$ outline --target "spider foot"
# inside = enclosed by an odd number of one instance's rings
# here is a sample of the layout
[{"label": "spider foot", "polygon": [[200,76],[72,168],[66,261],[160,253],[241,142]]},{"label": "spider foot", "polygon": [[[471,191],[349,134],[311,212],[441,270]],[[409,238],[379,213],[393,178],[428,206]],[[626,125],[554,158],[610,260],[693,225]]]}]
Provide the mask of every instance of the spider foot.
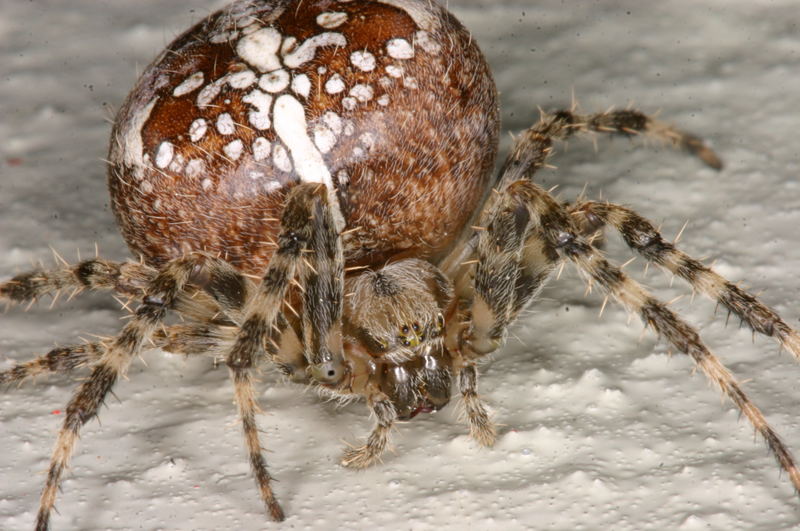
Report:
[{"label": "spider foot", "polygon": [[465,396],[465,407],[469,424],[470,436],[480,445],[488,448],[493,446],[496,440],[497,433],[495,425],[492,421],[486,408],[482,401],[476,396],[469,398]]},{"label": "spider foot", "polygon": [[480,399],[477,393],[477,371],[474,365],[468,365],[461,370],[459,384],[463,400],[464,408],[470,432],[470,436],[478,442],[482,447],[489,447],[493,446],[496,440],[496,429],[494,424],[484,402]]},{"label": "spider foot", "polygon": [[368,443],[361,446],[347,448],[344,452],[340,461],[341,465],[348,468],[357,469],[365,469],[381,461],[381,455],[385,449],[372,446]]},{"label": "spider foot", "polygon": [[389,445],[389,437],[392,426],[397,417],[394,407],[390,401],[386,398],[375,401],[372,407],[372,412],[377,418],[378,422],[363,446],[351,447],[345,451],[340,462],[345,467],[356,469],[363,469],[381,461],[381,456]]}]

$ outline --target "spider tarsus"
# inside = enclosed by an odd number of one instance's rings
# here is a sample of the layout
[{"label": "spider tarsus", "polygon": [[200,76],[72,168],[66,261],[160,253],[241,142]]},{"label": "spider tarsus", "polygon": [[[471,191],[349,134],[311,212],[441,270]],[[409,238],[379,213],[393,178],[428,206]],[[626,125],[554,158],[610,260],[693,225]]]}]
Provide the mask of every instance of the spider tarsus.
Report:
[{"label": "spider tarsus", "polygon": [[47,373],[64,373],[93,363],[98,360],[102,352],[102,345],[96,342],[66,347],[57,347],[47,353],[28,362],[22,363],[4,371],[0,371],[0,384],[21,383],[40,374]]},{"label": "spider tarsus", "polygon": [[458,381],[471,437],[482,446],[487,447],[493,446],[496,440],[496,428],[485,405],[477,393],[477,369],[474,364],[469,364],[461,368]]},{"label": "spider tarsus", "polygon": [[341,465],[348,468],[357,469],[365,469],[381,461],[380,457],[383,450],[369,446],[371,445],[366,444],[361,446],[346,449],[343,454],[340,460]]},{"label": "spider tarsus", "polygon": [[470,436],[479,444],[484,447],[491,447],[495,444],[497,435],[496,428],[486,408],[476,395],[472,394],[463,394],[465,409],[469,423]]},{"label": "spider tarsus", "polygon": [[684,133],[680,140],[680,145],[685,151],[698,158],[708,166],[713,169],[720,170],[725,166],[720,157],[700,138],[691,134]]}]

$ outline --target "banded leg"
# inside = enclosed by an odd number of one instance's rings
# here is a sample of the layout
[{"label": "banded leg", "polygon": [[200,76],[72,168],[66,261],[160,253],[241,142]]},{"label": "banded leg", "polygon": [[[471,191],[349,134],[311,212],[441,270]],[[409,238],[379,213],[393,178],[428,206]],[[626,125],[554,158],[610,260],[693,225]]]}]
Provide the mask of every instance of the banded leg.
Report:
[{"label": "banded leg", "polygon": [[[100,341],[62,347],[57,347],[27,362],[20,363],[5,371],[0,371],[0,384],[21,384],[29,379],[48,374],[64,374],[80,368],[92,367],[101,359],[105,350],[105,345]],[[154,346],[170,353],[186,355],[205,354],[213,354],[219,350],[220,346],[230,334],[231,327],[222,327],[209,324],[196,324],[194,325],[174,325],[154,330],[151,339]]]},{"label": "banded leg", "polygon": [[320,185],[301,184],[293,188],[288,197],[281,220],[282,229],[278,239],[278,246],[260,285],[245,306],[244,319],[226,360],[233,382],[237,406],[242,423],[251,466],[259,488],[261,497],[271,517],[278,522],[284,519],[284,514],[271,489],[271,477],[267,470],[255,420],[258,410],[253,389],[253,371],[262,349],[266,349],[279,330],[276,325],[279,319],[281,307],[289,285],[293,280],[303,253],[310,242],[314,241],[314,232],[317,228],[315,216],[321,203],[323,211],[330,209],[326,188]]},{"label": "banded leg", "polygon": [[370,407],[377,420],[376,425],[364,445],[347,449],[341,460],[342,465],[350,468],[361,469],[366,468],[380,461],[381,456],[389,445],[389,437],[392,426],[397,419],[397,414],[394,406],[391,401],[384,397],[379,399],[370,399]]},{"label": "banded leg", "polygon": [[229,263],[219,258],[195,252],[197,263],[190,278],[191,284],[176,299],[171,308],[185,319],[208,324],[228,324],[241,323],[245,304],[254,289],[253,283]]},{"label": "banded leg", "polygon": [[18,364],[10,369],[0,372],[0,385],[16,383],[21,384],[26,380],[46,373],[62,373],[69,372],[77,368],[91,366],[102,357],[104,350],[103,344],[97,341],[83,344],[64,347],[58,347],[30,361]]},{"label": "banded leg", "polygon": [[716,154],[699,138],[656,120],[639,111],[633,110],[616,110],[589,115],[579,115],[570,110],[560,110],[552,113],[545,113],[538,123],[523,132],[517,140],[501,171],[502,183],[507,185],[518,180],[530,179],[535,172],[545,166],[547,158],[551,155],[553,139],[565,140],[577,133],[593,132],[625,136],[643,135],[667,142],[677,148],[682,148],[714,169],[722,169],[722,163]]},{"label": "banded leg", "polygon": [[476,248],[476,268],[474,278],[474,289],[468,324],[459,349],[463,357],[459,383],[471,435],[483,446],[493,445],[496,433],[485,407],[477,393],[477,371],[475,367],[475,359],[495,351],[503,342],[507,328],[520,312],[538,293],[551,272],[559,256],[537,235],[530,231],[530,216],[525,205],[511,194],[501,192],[498,207],[489,213],[485,229],[480,231]]},{"label": "banded leg", "polygon": [[[220,343],[229,338],[231,326],[220,324],[235,322],[239,317],[251,283],[228,263],[216,258],[196,254],[191,257],[193,267],[188,281],[204,289],[182,289],[170,306],[183,317],[197,322],[189,325],[174,325],[153,331],[151,339],[155,346],[173,353],[187,354],[218,353]],[[64,373],[79,368],[92,366],[101,358],[105,348],[102,342],[88,342],[83,344],[54,348],[45,354],[4,371],[0,371],[0,384],[21,383],[25,380],[47,373]],[[139,264],[116,264],[123,267]],[[98,285],[99,281],[92,284]]]},{"label": "banded leg", "polygon": [[[303,310],[302,315],[304,354],[309,366],[308,371],[311,377],[318,383],[329,386],[340,383],[345,377],[343,358],[342,331],[341,327],[344,286],[344,262],[341,238],[337,229],[333,212],[326,199],[313,201],[312,214],[309,220],[310,238],[299,268],[299,274],[303,295]],[[320,190],[326,195],[327,191]]]},{"label": "banded leg", "polygon": [[678,350],[690,356],[710,381],[718,386],[724,395],[731,399],[756,430],[762,435],[781,468],[786,471],[796,490],[800,494],[800,473],[792,456],[777,434],[769,425],[761,412],[749,399],[731,373],[705,345],[697,332],[664,304],[655,298],[636,282],[628,277],[616,266],[607,261],[593,246],[580,236],[580,231],[565,208],[547,192],[531,182],[521,181],[509,187],[509,192],[521,198],[528,206],[533,221],[540,225],[542,235],[561,257],[573,261],[589,282],[598,284],[606,294],[617,301],[629,311],[638,314],[646,325],[652,328]]},{"label": "banded leg", "polygon": [[735,285],[699,261],[689,256],[664,239],[651,222],[630,209],[614,204],[589,201],[575,204],[569,210],[585,230],[596,231],[609,224],[618,231],[628,246],[645,258],[688,282],[692,287],[728,309],[757,332],[775,338],[779,344],[800,360],[800,335],[794,330],[773,310],[762,303],[754,296]]},{"label": "banded leg", "polygon": [[144,343],[162,321],[168,307],[182,290],[188,279],[194,266],[194,259],[190,257],[171,261],[145,288],[144,304],[135,312],[134,317],[111,342],[105,345],[103,353],[93,368],[89,377],[77,390],[68,404],[63,425],[59,433],[50,464],[45,486],[42,493],[37,521],[37,530],[43,531],[49,528],[49,520],[63,472],[68,466],[81,427],[97,415],[97,411],[118,378],[124,375],[133,358],[141,352]]},{"label": "banded leg", "polygon": [[464,410],[470,430],[470,436],[482,446],[492,447],[496,439],[496,428],[487,410],[486,406],[477,393],[478,372],[474,362],[463,366],[459,372],[459,390],[461,394],[464,406]]},{"label": "banded leg", "polygon": [[[519,180],[532,180],[535,173],[545,166],[553,151],[553,140],[566,140],[578,133],[597,133],[631,137],[639,135],[669,144],[698,158],[711,168],[722,169],[722,161],[700,138],[652,118],[637,110],[626,109],[586,115],[579,114],[571,110],[559,110],[543,114],[538,122],[520,134],[502,166],[496,189],[501,192],[509,185]],[[465,235],[456,248],[439,266],[450,277],[457,279],[456,285],[465,285],[463,262],[468,261],[476,243],[475,238]],[[501,196],[497,194],[488,198],[485,207],[486,212],[493,210]]]},{"label": "banded leg", "polygon": [[33,302],[45,295],[55,295],[64,290],[70,290],[75,294],[87,289],[92,290],[110,290],[125,296],[141,297],[148,282],[156,276],[156,270],[143,264],[130,262],[116,262],[99,259],[90,259],[60,269],[50,270],[38,270],[18,275],[0,284],[0,301],[4,300],[14,303]]}]

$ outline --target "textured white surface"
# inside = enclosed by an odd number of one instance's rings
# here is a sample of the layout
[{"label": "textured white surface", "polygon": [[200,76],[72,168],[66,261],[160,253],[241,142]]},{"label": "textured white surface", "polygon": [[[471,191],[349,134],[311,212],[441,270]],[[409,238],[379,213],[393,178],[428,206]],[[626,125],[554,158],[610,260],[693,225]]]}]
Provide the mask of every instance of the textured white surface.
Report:
[{"label": "textured white surface", "polygon": [[[502,427],[496,448],[481,450],[467,437],[454,407],[412,421],[396,430],[396,453],[387,455],[384,465],[359,473],[342,469],[337,463],[343,442],[366,436],[372,424],[361,403],[340,409],[265,372],[259,398],[265,411],[260,420],[278,495],[289,517],[281,527],[265,520],[245,458],[226,371],[203,360],[186,361],[151,351],[115,389],[116,397],[86,429],[59,499],[54,529],[632,529],[788,529],[800,523],[800,503],[753,431],[681,355],[667,356],[665,347],[613,305],[599,319],[600,295],[585,296],[575,274],[568,270],[513,329],[514,338],[482,371],[481,389]],[[596,154],[588,141],[574,141],[552,161],[560,167],[539,177],[569,199],[582,191],[629,205],[660,223],[665,235],[674,235],[690,220],[681,242],[687,251],[715,262],[721,273],[755,290],[792,324],[798,325],[800,190],[798,183],[800,104],[800,34],[796,1],[555,2],[453,2],[449,3],[480,44],[492,64],[502,94],[504,129],[517,132],[536,118],[535,108],[569,105],[573,90],[585,110],[633,103],[712,140],[728,166],[718,174],[675,152],[601,140]],[[108,207],[104,168],[111,107],[118,107],[140,71],[169,40],[221,2],[116,2],[105,0],[4,1],[0,31],[0,275],[6,277],[50,256],[50,244],[69,259],[93,253],[95,241],[106,258],[128,257]],[[0,529],[31,529],[52,444],[74,382],[51,377],[0,395]],[[674,306],[700,327],[705,339],[741,379],[752,379],[745,387],[792,449],[800,453],[800,425],[794,416],[800,403],[800,367],[768,339],[757,338],[714,315],[714,304],[685,296]],[[120,326],[116,302],[105,296],[89,296],[48,309],[45,303],[24,314],[18,308],[0,317],[0,367],[93,333],[110,335]],[[667,301],[690,291],[651,269],[646,281]],[[613,238],[609,253],[621,262],[629,256]],[[641,259],[628,268],[639,274]]]}]

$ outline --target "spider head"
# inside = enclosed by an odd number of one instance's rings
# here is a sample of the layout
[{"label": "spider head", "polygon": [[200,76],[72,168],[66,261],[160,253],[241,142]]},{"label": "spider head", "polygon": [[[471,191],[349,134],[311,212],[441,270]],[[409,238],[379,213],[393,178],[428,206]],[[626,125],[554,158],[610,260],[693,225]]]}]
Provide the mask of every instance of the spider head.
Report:
[{"label": "spider head", "polygon": [[390,263],[378,270],[365,272],[347,281],[347,291],[349,295],[345,308],[345,334],[358,343],[374,358],[384,358],[399,362],[418,357],[429,343],[438,342],[443,333],[445,323],[444,315],[453,295],[452,284],[438,269],[426,261],[418,259],[407,259]]}]

